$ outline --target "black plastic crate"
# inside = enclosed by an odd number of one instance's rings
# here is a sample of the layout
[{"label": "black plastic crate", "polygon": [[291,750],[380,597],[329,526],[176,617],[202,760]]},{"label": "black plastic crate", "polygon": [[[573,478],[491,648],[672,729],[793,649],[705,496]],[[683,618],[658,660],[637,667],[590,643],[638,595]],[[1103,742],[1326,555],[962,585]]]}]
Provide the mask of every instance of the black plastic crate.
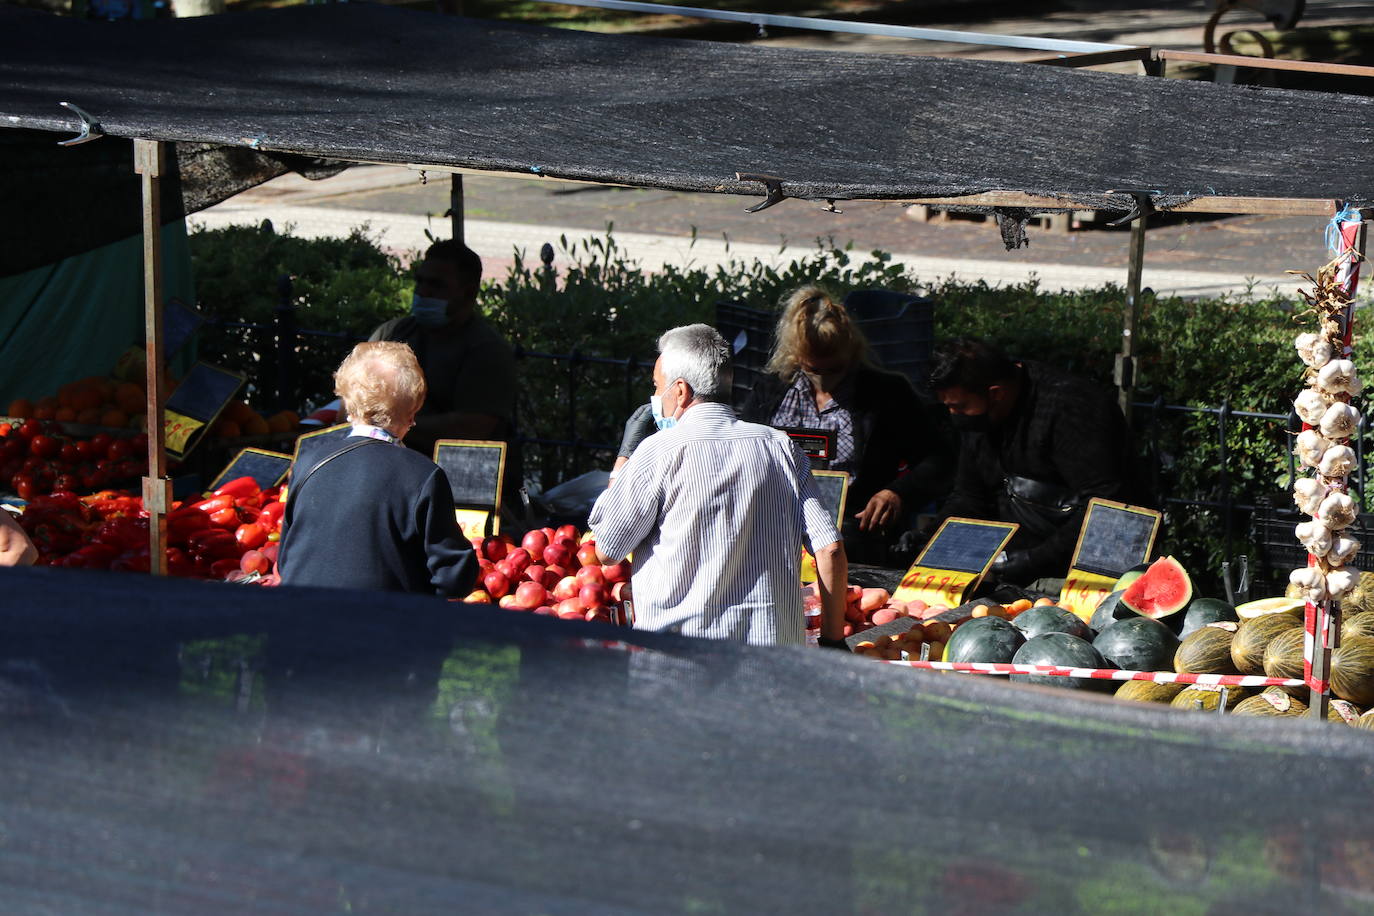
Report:
[{"label": "black plastic crate", "polygon": [[868,339],[875,361],[883,367],[906,375],[920,393],[926,391],[934,342],[934,301],[928,298],[885,290],[855,290],[845,297],[844,304]]},{"label": "black plastic crate", "polygon": [[738,302],[717,302],[715,326],[734,351],[734,378],[732,388],[733,401],[737,408],[743,405],[758,378],[763,372],[772,350],[778,313],[755,309]]},{"label": "black plastic crate", "polygon": [[[1294,530],[1297,524],[1311,520],[1309,516],[1293,507],[1280,508],[1261,502],[1254,510],[1251,521],[1251,535],[1257,551],[1254,566],[1254,576],[1257,581],[1263,581],[1281,590],[1287,586],[1289,572],[1307,565],[1307,551],[1297,539]],[[1374,571],[1374,543],[1369,539],[1374,531],[1374,514],[1361,513],[1346,534],[1362,543],[1362,549],[1348,565],[1361,571]]]}]

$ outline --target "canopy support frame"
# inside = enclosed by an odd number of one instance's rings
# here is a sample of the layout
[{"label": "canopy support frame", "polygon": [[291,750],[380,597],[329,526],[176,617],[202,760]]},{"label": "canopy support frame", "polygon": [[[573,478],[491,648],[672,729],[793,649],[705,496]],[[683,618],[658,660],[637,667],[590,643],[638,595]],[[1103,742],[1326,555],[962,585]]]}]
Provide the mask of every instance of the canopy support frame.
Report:
[{"label": "canopy support frame", "polygon": [[171,504],[172,483],[167,474],[163,413],[166,391],[166,376],[163,341],[163,296],[164,280],[161,230],[162,222],[162,180],[166,174],[167,148],[163,141],[134,139],[134,171],[142,178],[142,205],[146,387],[146,422],[148,461],[148,474],[142,480],[143,503],[149,518],[149,572],[154,575],[167,575],[166,553],[167,537],[166,516]]}]

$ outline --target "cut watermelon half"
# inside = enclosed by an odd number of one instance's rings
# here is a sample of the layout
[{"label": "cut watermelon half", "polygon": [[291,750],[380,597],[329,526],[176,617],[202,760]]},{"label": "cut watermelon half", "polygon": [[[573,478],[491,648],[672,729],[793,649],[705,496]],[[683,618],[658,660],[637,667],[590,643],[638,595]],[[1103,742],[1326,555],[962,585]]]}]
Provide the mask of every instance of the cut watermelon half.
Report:
[{"label": "cut watermelon half", "polygon": [[1121,603],[1144,616],[1157,619],[1171,615],[1185,608],[1191,600],[1193,592],[1191,580],[1184,568],[1170,555],[1154,561],[1142,575],[1129,585],[1120,599]]}]

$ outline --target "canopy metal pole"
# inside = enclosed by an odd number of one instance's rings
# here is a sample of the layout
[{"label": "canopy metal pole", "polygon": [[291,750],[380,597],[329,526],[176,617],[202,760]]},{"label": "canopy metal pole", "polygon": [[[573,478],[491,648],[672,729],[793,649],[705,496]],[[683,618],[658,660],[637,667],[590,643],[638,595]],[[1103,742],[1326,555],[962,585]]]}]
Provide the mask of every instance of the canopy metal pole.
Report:
[{"label": "canopy metal pole", "polygon": [[146,427],[148,443],[148,475],[143,480],[142,491],[144,506],[149,515],[150,574],[166,575],[166,517],[171,501],[171,481],[167,476],[164,429],[162,412],[166,389],[163,338],[163,276],[161,234],[161,180],[165,171],[166,149],[162,142],[137,139],[134,143],[134,169],[142,178],[142,208],[145,309],[146,397]]},{"label": "canopy metal pole", "polygon": [[1122,336],[1122,350],[1117,356],[1115,374],[1119,392],[1119,405],[1128,423],[1131,419],[1134,382],[1135,331],[1139,321],[1141,288],[1146,228],[1149,213],[1144,212],[1132,223],[1129,247],[1129,260],[1126,291],[1126,306]]},{"label": "canopy metal pole", "polygon": [[453,173],[451,177],[450,198],[450,205],[449,209],[451,224],[451,237],[460,245],[465,244],[464,216],[464,196],[463,177],[461,173]]}]

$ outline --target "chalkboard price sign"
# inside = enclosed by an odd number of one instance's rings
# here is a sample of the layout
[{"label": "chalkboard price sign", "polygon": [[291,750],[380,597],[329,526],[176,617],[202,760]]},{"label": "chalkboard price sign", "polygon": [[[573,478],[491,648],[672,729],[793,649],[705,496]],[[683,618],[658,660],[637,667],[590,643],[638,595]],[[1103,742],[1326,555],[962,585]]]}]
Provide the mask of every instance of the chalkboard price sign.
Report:
[{"label": "chalkboard price sign", "polygon": [[842,527],[850,475],[839,471],[817,470],[812,473],[822,504],[833,512],[837,529]]},{"label": "chalkboard price sign", "polygon": [[442,439],[436,442],[433,459],[444,471],[449,481],[455,507],[459,509],[484,509],[499,515],[507,446],[505,441]]},{"label": "chalkboard price sign", "polygon": [[304,474],[322,457],[348,437],[351,431],[351,424],[343,423],[300,435],[296,440],[293,451],[291,472]]},{"label": "chalkboard price sign", "polygon": [[166,444],[167,452],[174,458],[180,460],[197,444],[243,383],[243,375],[197,361],[167,400],[164,411],[164,426],[167,438]]},{"label": "chalkboard price sign", "polygon": [[1070,568],[1116,579],[1131,568],[1146,561],[1150,555],[1162,516],[1156,511],[1101,499],[1093,498],[1089,503],[1073,559]]},{"label": "chalkboard price sign", "polygon": [[216,477],[209,488],[212,492],[230,481],[245,477],[251,477],[261,489],[268,489],[280,483],[285,477],[292,464],[292,456],[283,453],[253,448],[245,448],[239,452],[226,468]]},{"label": "chalkboard price sign", "polygon": [[902,580],[894,595],[897,599],[907,601],[919,598],[932,605],[942,604],[952,607],[960,603],[968,588],[980,581],[997,556],[1019,528],[1017,524],[969,519],[949,518],[941,525]]}]

